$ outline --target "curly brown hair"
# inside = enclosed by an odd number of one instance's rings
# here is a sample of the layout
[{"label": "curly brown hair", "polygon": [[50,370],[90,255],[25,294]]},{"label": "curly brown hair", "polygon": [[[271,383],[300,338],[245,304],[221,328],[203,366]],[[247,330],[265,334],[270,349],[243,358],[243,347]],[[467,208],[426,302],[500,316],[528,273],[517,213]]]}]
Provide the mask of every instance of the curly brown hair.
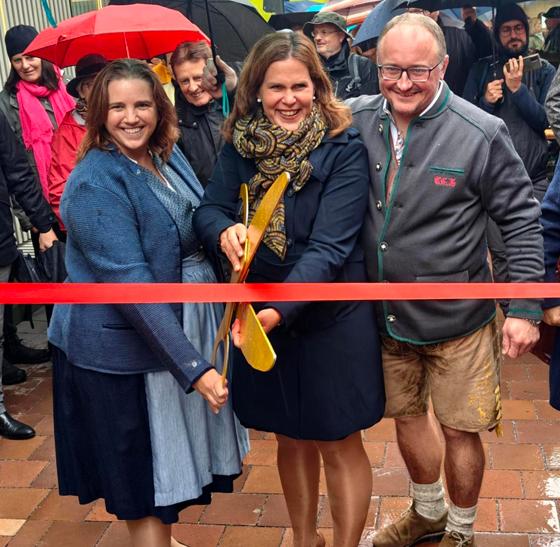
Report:
[{"label": "curly brown hair", "polygon": [[95,148],[106,150],[112,141],[105,126],[109,109],[109,99],[108,86],[113,81],[127,79],[136,79],[146,81],[151,86],[158,119],[156,127],[149,141],[149,147],[151,151],[167,161],[179,136],[178,124],[175,110],[168,98],[158,78],[145,62],[133,59],[121,59],[112,62],[99,72],[95,78],[88,103],[87,122],[87,131],[78,152],[78,162],[82,159],[88,151]]},{"label": "curly brown hair", "polygon": [[265,74],[272,63],[293,58],[304,64],[308,70],[314,87],[315,102],[325,119],[331,136],[338,135],[350,126],[352,119],[350,109],[335,97],[330,80],[323,67],[314,45],[307,37],[299,33],[289,32],[278,32],[263,36],[253,47],[246,60],[240,76],[234,106],[230,115],[225,121],[223,131],[225,137],[228,142],[232,141],[234,126],[239,119],[245,116],[252,115],[256,112],[258,107],[257,98],[259,90],[265,78]]}]

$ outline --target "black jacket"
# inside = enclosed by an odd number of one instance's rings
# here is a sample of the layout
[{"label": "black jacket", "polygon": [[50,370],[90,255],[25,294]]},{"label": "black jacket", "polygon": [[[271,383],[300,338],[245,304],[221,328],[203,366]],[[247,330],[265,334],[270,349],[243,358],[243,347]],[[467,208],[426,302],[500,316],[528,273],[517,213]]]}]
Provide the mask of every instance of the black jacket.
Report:
[{"label": "black jacket", "polygon": [[449,57],[449,62],[444,79],[453,93],[462,96],[464,87],[471,67],[477,58],[475,47],[470,37],[464,29],[453,27],[444,26],[440,24],[442,30],[445,38],[447,50]]},{"label": "black jacket", "polygon": [[10,204],[10,195],[13,194],[25,212],[30,218],[34,226],[38,228],[40,232],[47,232],[51,227],[55,220],[53,213],[43,196],[27,158],[25,150],[19,142],[10,127],[5,115],[0,112],[0,266],[5,266],[14,262],[17,257],[17,250],[14,237],[13,222]]},{"label": "black jacket", "polygon": [[546,60],[542,60],[542,67],[538,70],[529,72],[524,75],[521,87],[516,93],[512,93],[503,85],[504,93],[503,100],[495,104],[490,104],[483,98],[488,83],[499,78],[503,78],[503,67],[509,58],[503,51],[495,66],[492,57],[479,60],[471,69],[464,91],[464,98],[491,114],[500,118],[505,122],[516,150],[521,158],[528,173],[534,183],[546,179],[548,152],[548,145],[543,131],[549,126],[544,106],[545,100],[556,70]]},{"label": "black jacket", "polygon": [[341,50],[335,55],[326,59],[321,56],[324,67],[328,74],[332,83],[335,95],[341,100],[362,95],[373,95],[379,93],[379,86],[376,65],[366,58],[350,52],[349,46],[345,41]]},{"label": "black jacket", "polygon": [[181,135],[178,144],[180,148],[187,158],[201,184],[205,187],[213,170],[219,153],[224,143],[221,133],[221,129],[224,119],[221,104],[217,101],[212,101],[203,107],[196,107],[185,100],[180,90],[176,90],[175,97],[175,103]]}]

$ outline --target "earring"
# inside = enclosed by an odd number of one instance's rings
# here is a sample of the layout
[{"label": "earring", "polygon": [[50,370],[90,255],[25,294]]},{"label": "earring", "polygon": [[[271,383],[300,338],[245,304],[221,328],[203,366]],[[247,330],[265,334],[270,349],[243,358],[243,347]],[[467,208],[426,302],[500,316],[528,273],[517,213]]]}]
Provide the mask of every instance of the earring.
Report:
[{"label": "earring", "polygon": [[261,98],[257,98],[257,102],[260,103],[262,102],[262,99]]},{"label": "earring", "polygon": [[314,94],[312,98],[314,99],[312,100],[316,100],[316,96]]}]

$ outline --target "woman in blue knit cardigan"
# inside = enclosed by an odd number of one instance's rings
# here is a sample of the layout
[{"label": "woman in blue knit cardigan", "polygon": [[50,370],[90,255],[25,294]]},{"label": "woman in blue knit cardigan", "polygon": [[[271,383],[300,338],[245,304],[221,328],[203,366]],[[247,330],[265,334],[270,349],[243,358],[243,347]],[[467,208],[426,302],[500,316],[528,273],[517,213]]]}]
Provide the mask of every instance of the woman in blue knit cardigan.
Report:
[{"label": "woman in blue knit cardigan", "polygon": [[[53,366],[55,437],[60,495],[77,495],[81,504],[103,497],[108,511],[127,522],[134,546],[166,547],[180,545],[171,536],[171,523],[178,521],[178,512],[189,505],[209,503],[211,491],[231,492],[233,479],[240,474],[242,459],[248,449],[246,432],[238,423],[227,400],[229,394],[219,372],[209,364],[210,346],[221,315],[221,307],[201,304],[130,304],[122,305],[56,305],[48,336],[54,347]],[[68,231],[66,262],[69,282],[154,283],[216,281],[192,229],[191,220],[203,191],[191,168],[174,143],[177,135],[175,113],[158,80],[146,64],[132,59],[110,63],[95,79],[88,114],[88,129],[77,164],[68,181],[61,203],[61,214]]]}]

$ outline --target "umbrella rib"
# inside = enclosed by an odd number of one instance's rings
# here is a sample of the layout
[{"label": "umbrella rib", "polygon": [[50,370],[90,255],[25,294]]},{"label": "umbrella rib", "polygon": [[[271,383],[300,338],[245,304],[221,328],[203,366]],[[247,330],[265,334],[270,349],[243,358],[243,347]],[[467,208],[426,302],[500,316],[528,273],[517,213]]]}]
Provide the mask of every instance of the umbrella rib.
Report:
[{"label": "umbrella rib", "polygon": [[[242,44],[249,50],[251,48],[247,44],[243,38],[243,35],[239,32],[238,31],[236,27],[232,24],[231,27],[239,39]],[[214,6],[214,9],[218,14],[227,18],[225,14],[221,12]],[[210,5],[212,6],[212,4],[210,1]]]}]

